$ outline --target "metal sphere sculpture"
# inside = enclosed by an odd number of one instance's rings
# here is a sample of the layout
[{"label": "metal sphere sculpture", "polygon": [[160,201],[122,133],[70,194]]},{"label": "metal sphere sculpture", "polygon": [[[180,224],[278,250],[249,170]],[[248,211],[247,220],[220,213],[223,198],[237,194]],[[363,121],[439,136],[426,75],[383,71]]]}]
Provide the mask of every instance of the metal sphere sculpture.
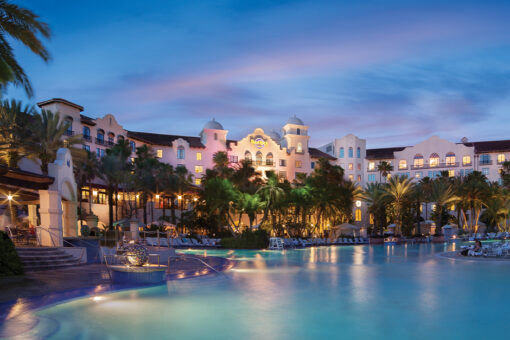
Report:
[{"label": "metal sphere sculpture", "polygon": [[125,253],[128,263],[134,266],[142,266],[146,263],[147,263],[149,256],[148,257],[149,254],[147,250],[144,246],[136,244],[131,244],[126,247],[127,248]]}]

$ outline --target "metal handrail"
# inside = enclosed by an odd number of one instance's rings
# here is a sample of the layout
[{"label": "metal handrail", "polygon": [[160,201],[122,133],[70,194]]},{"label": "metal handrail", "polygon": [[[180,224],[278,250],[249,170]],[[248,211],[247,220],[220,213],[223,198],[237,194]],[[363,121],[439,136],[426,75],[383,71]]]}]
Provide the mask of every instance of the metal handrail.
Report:
[{"label": "metal handrail", "polygon": [[178,256],[169,256],[168,259],[168,268],[170,268],[170,259],[173,258],[178,258],[182,257],[194,259],[202,263],[202,264],[216,272],[216,273],[225,275],[224,273],[219,271],[204,261],[197,257],[193,256],[184,255],[180,255]]},{"label": "metal handrail", "polygon": [[[37,242],[40,247],[41,244],[40,237],[38,233],[37,234],[37,229],[41,229],[49,233],[50,237],[53,247],[56,247],[53,237],[50,236],[52,235],[58,237],[60,237],[60,235],[55,233],[50,230],[50,228],[42,226],[37,226],[35,227],[36,231],[36,236]],[[82,248],[81,253],[81,254],[78,260],[81,262],[86,250],[82,247],[79,248]],[[77,246],[66,240],[62,237],[62,241],[67,243],[68,244],[72,247],[77,247]]]}]

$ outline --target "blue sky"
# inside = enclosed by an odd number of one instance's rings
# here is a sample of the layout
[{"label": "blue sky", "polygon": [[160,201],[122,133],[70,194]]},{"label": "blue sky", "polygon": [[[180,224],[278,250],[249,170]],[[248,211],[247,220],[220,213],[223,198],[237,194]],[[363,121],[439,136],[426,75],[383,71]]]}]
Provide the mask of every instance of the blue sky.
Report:
[{"label": "blue sky", "polygon": [[[434,134],[456,142],[466,135],[471,140],[510,139],[510,3],[501,1],[247,1],[75,1],[30,0],[21,3],[40,15],[52,28],[53,36],[47,45],[54,59],[46,65],[20,46],[16,47],[17,56],[30,77],[36,92],[33,103],[54,97],[64,98],[84,106],[86,115],[97,117],[111,112],[126,129],[161,133],[197,135],[206,121],[214,117],[229,131],[229,138],[238,138],[256,128],[279,129],[294,113],[310,126],[311,146],[318,146],[350,132],[366,139],[369,147],[410,145]],[[20,89],[10,89],[8,95],[27,100]]]}]

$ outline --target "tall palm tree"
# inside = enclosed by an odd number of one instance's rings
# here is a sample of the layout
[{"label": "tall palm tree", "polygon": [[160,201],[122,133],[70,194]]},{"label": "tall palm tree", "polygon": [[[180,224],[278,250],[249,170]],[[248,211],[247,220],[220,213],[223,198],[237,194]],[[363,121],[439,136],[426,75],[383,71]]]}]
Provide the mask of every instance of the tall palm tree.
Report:
[{"label": "tall palm tree", "polygon": [[374,230],[373,230],[375,234],[382,234],[387,222],[386,207],[388,199],[386,192],[382,183],[369,183],[366,187],[364,191],[363,200],[367,203],[368,207],[368,211],[372,214],[374,222]]},{"label": "tall palm tree", "polygon": [[382,177],[386,178],[385,179],[386,181],[388,174],[390,174],[394,169],[390,162],[385,161],[381,161],[377,166],[377,170],[380,174],[380,182],[382,182]]},{"label": "tall palm tree", "polygon": [[[467,228],[470,233],[477,232],[478,224],[479,219],[486,200],[487,200],[489,195],[487,179],[480,171],[474,171],[466,176],[461,183],[456,189],[457,195],[459,198],[458,203],[460,206],[462,216],[465,228]],[[469,219],[468,216],[468,211],[469,213]]]},{"label": "tall palm tree", "polygon": [[37,15],[27,9],[11,3],[5,0],[0,0],[0,83],[5,84],[12,81],[16,86],[20,85],[24,87],[25,91],[30,98],[34,94],[28,78],[23,69],[18,63],[15,57],[11,44],[11,40],[17,41],[27,47],[36,55],[47,62],[50,58],[49,53],[39,38],[40,35],[45,38],[50,38],[50,30],[47,24],[41,21]]},{"label": "tall palm tree", "polygon": [[0,161],[10,167],[16,168],[19,161],[24,157],[30,154],[30,150],[32,134],[29,128],[30,121],[36,112],[35,107],[27,105],[25,106],[19,101],[13,100],[5,100],[0,103]]},{"label": "tall palm tree", "polygon": [[35,115],[35,120],[31,126],[33,142],[31,146],[31,157],[39,160],[42,173],[48,175],[48,165],[56,160],[57,151],[63,147],[68,147],[71,151],[73,155],[73,160],[80,158],[86,157],[85,152],[82,148],[73,148],[73,145],[80,144],[84,141],[81,135],[75,135],[63,138],[69,127],[69,122],[61,118],[58,112],[54,113],[50,111],[42,110],[41,115]]},{"label": "tall palm tree", "polygon": [[458,202],[458,198],[452,184],[448,178],[441,177],[436,179],[432,182],[430,194],[430,198],[432,202],[435,202],[435,214],[436,220],[434,221],[436,225],[436,232],[441,230],[442,225],[448,221],[443,221],[443,215],[448,207]]},{"label": "tall palm tree", "polygon": [[404,176],[393,176],[388,182],[386,187],[384,188],[385,194],[389,199],[395,211],[396,233],[400,234],[402,226],[402,220],[404,204],[408,200],[411,193],[414,185],[411,179]]},{"label": "tall palm tree", "polygon": [[89,196],[88,200],[89,206],[89,213],[92,214],[92,191],[91,187],[93,178],[102,178],[102,173],[100,170],[99,163],[95,155],[87,151],[87,155],[84,159],[80,159],[74,162],[73,163],[75,176],[77,184],[79,205],[79,213],[80,221],[83,220],[82,203],[82,190],[84,186],[88,185],[89,189]]},{"label": "tall palm tree", "polygon": [[267,178],[267,182],[259,188],[256,193],[262,197],[264,201],[264,214],[262,219],[261,224],[265,222],[269,215],[271,215],[272,221],[272,228],[274,228],[276,224],[276,217],[275,212],[278,202],[283,198],[284,192],[283,188],[279,187],[281,186],[277,175],[273,175]]}]

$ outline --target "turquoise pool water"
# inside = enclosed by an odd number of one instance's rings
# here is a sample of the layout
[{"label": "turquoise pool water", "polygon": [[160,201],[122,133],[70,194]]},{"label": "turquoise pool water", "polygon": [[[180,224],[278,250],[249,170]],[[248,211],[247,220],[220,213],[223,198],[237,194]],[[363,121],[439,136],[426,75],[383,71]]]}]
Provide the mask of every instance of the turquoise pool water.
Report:
[{"label": "turquoise pool water", "polygon": [[451,245],[416,245],[412,246],[357,246],[325,247],[279,252],[234,251],[208,250],[207,254],[231,257],[237,266],[224,274],[169,282],[165,285],[80,299],[36,311],[39,322],[30,332],[31,338],[69,339],[350,339],[508,339],[510,332],[509,314],[510,306],[510,264],[452,260],[436,257],[437,253],[447,250]]}]

